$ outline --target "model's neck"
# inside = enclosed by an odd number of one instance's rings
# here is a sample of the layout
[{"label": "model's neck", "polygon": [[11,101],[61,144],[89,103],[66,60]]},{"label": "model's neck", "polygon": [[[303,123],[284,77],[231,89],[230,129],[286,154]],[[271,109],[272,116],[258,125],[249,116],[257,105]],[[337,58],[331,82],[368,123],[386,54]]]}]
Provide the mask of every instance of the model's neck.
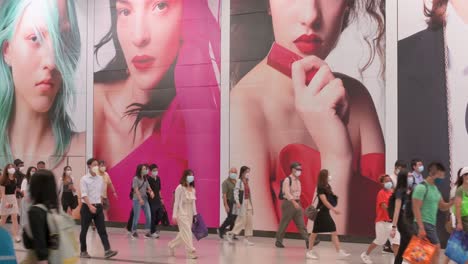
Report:
[{"label": "model's neck", "polygon": [[462,19],[465,24],[468,24],[468,1],[464,0],[450,0],[450,2],[454,8],[454,9],[458,16]]}]

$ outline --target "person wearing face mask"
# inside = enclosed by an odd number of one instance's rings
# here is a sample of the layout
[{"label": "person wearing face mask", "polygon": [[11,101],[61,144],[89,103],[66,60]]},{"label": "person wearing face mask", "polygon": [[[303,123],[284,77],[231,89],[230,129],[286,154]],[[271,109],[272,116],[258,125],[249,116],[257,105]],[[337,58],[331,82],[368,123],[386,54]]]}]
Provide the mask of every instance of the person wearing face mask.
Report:
[{"label": "person wearing face mask", "polygon": [[306,258],[315,260],[319,259],[318,255],[313,252],[314,243],[316,238],[319,233],[331,233],[331,239],[337,254],[337,259],[345,259],[351,256],[350,254],[344,251],[341,247],[336,228],[335,222],[331,216],[330,211],[337,215],[341,213],[337,208],[338,202],[338,198],[332,190],[330,183],[332,181],[332,177],[327,169],[324,169],[319,172],[317,189],[318,203],[317,207],[318,211],[312,232],[309,238],[309,244],[313,246],[306,252]]},{"label": "person wearing face mask", "polygon": [[7,164],[3,172],[2,176],[0,180],[0,193],[1,201],[0,214],[1,218],[0,221],[0,225],[5,225],[6,221],[9,216],[11,217],[12,225],[12,234],[14,238],[16,243],[22,242],[18,235],[18,216],[19,212],[18,203],[16,196],[17,188],[17,180],[15,174],[16,170],[14,164]]},{"label": "person wearing face mask", "polygon": [[249,240],[253,235],[253,207],[251,199],[251,188],[249,184],[249,180],[250,168],[246,166],[242,166],[240,170],[239,179],[236,184],[234,191],[234,196],[235,204],[233,214],[237,216],[233,230],[228,232],[226,238],[232,244],[234,236],[238,236],[243,229],[245,238],[244,241],[245,245],[250,246],[255,245]]},{"label": "person wearing face mask", "polygon": [[394,171],[390,176],[391,179],[394,187],[395,186],[397,185],[397,180],[399,172],[403,169],[405,169],[407,168],[407,164],[405,161],[401,160],[397,160],[394,165]]},{"label": "person wearing face mask", "polygon": [[156,229],[160,221],[162,221],[163,209],[163,200],[161,194],[161,181],[159,175],[158,177],[159,169],[156,164],[151,164],[149,167],[150,173],[147,178],[150,187],[154,194],[154,197],[149,197],[148,201],[150,206],[151,214],[151,219],[150,232],[152,238],[159,238],[159,230]]},{"label": "person wearing face mask", "polygon": [[236,185],[237,179],[237,168],[231,168],[229,172],[229,176],[222,184],[223,203],[227,216],[225,220],[218,230],[218,233],[221,239],[223,239],[227,228],[230,227],[231,232],[234,227],[237,215],[233,214],[234,206],[235,206],[234,191]]},{"label": "person wearing face mask", "polygon": [[102,177],[104,184],[102,195],[103,208],[104,212],[105,221],[108,221],[108,213],[110,206],[108,195],[108,188],[109,186],[116,200],[118,197],[117,193],[115,189],[111,179],[107,171],[106,165],[104,160],[100,160],[99,163],[99,170],[98,175]]},{"label": "person wearing face mask", "polygon": [[28,220],[27,213],[32,203],[31,198],[29,192],[29,190],[31,179],[37,170],[37,168],[33,167],[29,167],[27,171],[26,175],[21,184],[21,190],[23,197],[21,211],[22,209],[21,215],[25,216],[26,217],[21,217],[20,222],[21,226],[24,227],[28,224]]},{"label": "person wearing face mask", "polygon": [[436,251],[433,258],[433,263],[438,263],[440,251],[440,243],[437,231],[437,214],[439,209],[447,212],[454,203],[453,200],[447,203],[442,199],[442,196],[436,185],[442,183],[445,176],[445,167],[440,163],[434,162],[429,165],[429,175],[423,183],[417,185],[414,190],[412,195],[413,213],[415,218],[414,223],[415,233],[421,238],[427,238],[432,244],[436,246]]},{"label": "person wearing face mask", "polygon": [[187,252],[187,258],[192,259],[197,259],[196,251],[193,245],[192,233],[191,228],[197,214],[196,199],[196,194],[194,178],[194,171],[190,170],[185,170],[178,186],[175,191],[175,199],[173,209],[173,222],[178,225],[179,231],[175,239],[169,242],[168,246],[171,256],[175,256],[175,249],[178,245],[183,244],[185,245]]},{"label": "person wearing face mask", "polygon": [[19,212],[18,217],[18,222],[21,222],[22,211],[22,198],[24,197],[22,192],[21,191],[21,185],[25,176],[26,169],[24,165],[24,162],[20,159],[15,159],[14,162],[13,162],[16,168],[15,175],[17,183],[17,189],[16,196],[18,203]]},{"label": "person wearing face mask", "polygon": [[375,240],[369,246],[366,252],[361,253],[361,260],[366,264],[371,264],[373,263],[370,257],[371,252],[378,246],[382,246],[389,239],[391,244],[393,247],[393,251],[395,255],[398,251],[398,249],[400,242],[400,238],[398,233],[393,239],[390,235],[392,230],[392,222],[387,210],[388,208],[389,200],[392,195],[393,191],[393,184],[392,180],[389,175],[382,175],[379,180],[383,188],[378,192],[377,196],[375,228],[375,232],[376,236]]},{"label": "person wearing face mask", "polygon": [[99,235],[105,251],[104,257],[107,259],[113,257],[119,253],[111,249],[105,225],[103,209],[101,196],[103,187],[103,179],[96,174],[99,172],[98,162],[95,158],[91,158],[87,162],[89,172],[81,178],[80,185],[82,204],[80,212],[81,219],[81,228],[80,237],[81,251],[80,258],[91,258],[87,251],[87,243],[86,238],[89,227],[92,221],[94,221]]},{"label": "person wearing face mask", "polygon": [[282,200],[281,210],[282,214],[281,219],[278,230],[276,236],[276,241],[275,246],[278,248],[284,248],[283,241],[284,236],[289,223],[293,220],[298,229],[306,243],[306,248],[309,248],[309,244],[308,235],[304,222],[303,210],[300,202],[301,190],[301,183],[299,178],[302,172],[302,165],[297,162],[293,162],[290,166],[291,172],[290,176],[286,177],[282,183]]},{"label": "person wearing face mask", "polygon": [[144,164],[141,164],[137,166],[136,174],[133,179],[132,183],[133,197],[133,220],[131,232],[132,232],[132,240],[138,238],[137,227],[140,214],[140,210],[143,210],[145,215],[145,228],[147,231],[144,238],[151,238],[150,226],[151,224],[151,212],[148,200],[148,196],[154,199],[154,193],[150,187],[148,183],[147,176],[149,172],[148,166]]},{"label": "person wearing face mask", "polygon": [[61,200],[63,211],[70,215],[72,215],[72,210],[73,210],[78,206],[78,202],[77,198],[76,189],[74,185],[72,174],[72,168],[69,166],[65,166],[63,172],[62,178],[60,186]]},{"label": "person wearing face mask", "polygon": [[411,161],[412,175],[414,176],[415,180],[415,184],[419,184],[423,182],[424,180],[423,172],[425,168],[424,167],[422,160],[418,159],[414,159]]}]

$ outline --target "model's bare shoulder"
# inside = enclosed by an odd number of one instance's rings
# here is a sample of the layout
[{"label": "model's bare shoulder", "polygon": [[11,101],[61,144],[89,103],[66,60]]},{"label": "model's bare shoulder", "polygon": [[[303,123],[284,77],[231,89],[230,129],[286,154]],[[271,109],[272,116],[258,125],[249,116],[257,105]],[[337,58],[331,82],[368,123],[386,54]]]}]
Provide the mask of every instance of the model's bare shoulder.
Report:
[{"label": "model's bare shoulder", "polygon": [[351,105],[359,104],[363,104],[368,106],[373,103],[372,98],[367,88],[358,80],[347,75],[340,73],[335,73],[336,77],[341,79],[342,80],[348,96]]}]

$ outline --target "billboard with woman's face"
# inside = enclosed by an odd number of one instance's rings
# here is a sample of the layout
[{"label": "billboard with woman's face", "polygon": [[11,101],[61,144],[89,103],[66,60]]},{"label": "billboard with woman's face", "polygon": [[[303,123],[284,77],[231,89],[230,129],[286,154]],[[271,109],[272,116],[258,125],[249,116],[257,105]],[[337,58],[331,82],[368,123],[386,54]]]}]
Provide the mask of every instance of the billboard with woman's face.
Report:
[{"label": "billboard with woman's face", "polygon": [[[220,69],[220,47],[219,2],[202,0],[145,1],[139,0],[95,1],[94,90],[94,155],[106,161],[109,173],[119,194],[124,194],[130,191],[132,179],[135,175],[137,165],[143,163],[158,165],[163,188],[162,195],[169,201],[185,169],[190,168],[194,170],[198,195],[198,206],[210,226],[217,226],[219,215],[218,210],[211,210],[211,201],[219,201],[219,190],[213,186],[219,186],[220,146],[220,82],[218,78]],[[131,209],[131,202],[110,208],[111,221],[126,221]]]},{"label": "billboard with woman's face", "polygon": [[76,165],[76,173],[84,173],[83,161],[85,154],[85,111],[86,78],[77,74],[85,68],[82,58],[82,41],[86,39],[86,34],[80,31],[80,26],[86,25],[87,1],[57,0],[5,0],[0,3],[0,111],[0,164],[10,163],[16,158],[22,159],[26,166],[36,165],[39,160],[45,161],[50,169],[60,172],[65,165]]},{"label": "billboard with woman's face", "polygon": [[[281,214],[281,202],[278,198],[280,182],[291,173],[290,166],[292,162],[300,162],[302,166],[300,201],[305,208],[315,199],[317,186],[330,188],[339,197],[338,210],[342,213],[334,216],[339,234],[368,235],[372,233],[375,214],[375,200],[379,186],[377,178],[384,172],[384,139],[381,126],[384,115],[384,83],[385,1],[363,0],[353,0],[331,1],[327,0],[305,1],[264,0],[259,1],[231,0],[230,73],[231,81],[230,110],[230,159],[232,167],[246,165],[252,168],[250,181],[254,211],[254,229],[276,231]],[[319,181],[318,177],[320,169],[328,169],[331,180]],[[311,72],[316,73],[310,82],[305,77]],[[304,57],[297,65],[291,67],[291,62]],[[291,223],[289,231],[295,230]]]}]

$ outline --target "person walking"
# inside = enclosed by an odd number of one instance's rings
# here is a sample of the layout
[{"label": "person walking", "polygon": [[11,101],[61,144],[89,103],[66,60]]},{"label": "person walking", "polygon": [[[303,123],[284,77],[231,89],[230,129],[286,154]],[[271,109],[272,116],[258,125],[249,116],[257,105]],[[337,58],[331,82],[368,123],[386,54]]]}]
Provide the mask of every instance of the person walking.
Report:
[{"label": "person walking", "polygon": [[168,246],[171,256],[175,256],[175,248],[181,244],[185,245],[187,252],[187,258],[192,259],[196,259],[197,257],[196,250],[193,245],[193,241],[191,227],[197,213],[196,204],[196,196],[194,172],[191,170],[185,170],[178,186],[175,191],[175,197],[173,213],[173,222],[178,225],[179,231],[175,239],[169,242]]},{"label": "person walking", "polygon": [[80,211],[81,217],[81,228],[80,237],[81,251],[80,258],[91,258],[87,250],[87,245],[86,238],[89,227],[92,221],[94,221],[99,235],[105,251],[105,258],[107,259],[113,257],[119,253],[111,249],[105,225],[103,209],[101,197],[104,182],[102,178],[97,175],[99,169],[98,166],[98,161],[94,158],[90,158],[87,162],[89,172],[80,179],[82,206]]},{"label": "person walking", "polygon": [[151,213],[148,198],[149,195],[152,199],[154,196],[154,194],[150,187],[148,182],[147,177],[149,170],[147,165],[143,164],[139,164],[136,170],[136,174],[133,179],[132,183],[133,195],[133,219],[131,233],[132,231],[132,239],[138,238],[137,227],[140,214],[140,210],[143,210],[145,215],[145,228],[147,231],[144,238],[151,238],[151,232],[150,228],[151,222]]},{"label": "person walking", "polygon": [[455,198],[455,204],[456,228],[459,231],[463,231],[468,233],[468,167],[464,167],[461,172],[457,182],[457,188]]},{"label": "person walking", "polygon": [[237,168],[231,168],[229,172],[229,177],[223,181],[222,186],[222,191],[224,208],[227,215],[226,219],[224,221],[217,232],[222,240],[225,236],[226,230],[228,227],[233,230],[237,216],[233,214],[234,207],[235,203],[234,196],[234,190],[236,185],[237,179]]},{"label": "person walking", "polygon": [[161,181],[159,175],[158,177],[159,171],[159,167],[155,164],[151,164],[149,167],[150,172],[147,178],[150,187],[155,196],[149,197],[148,201],[150,206],[151,214],[151,221],[150,230],[152,238],[159,238],[159,231],[157,227],[160,221],[162,221],[163,207],[163,200],[161,194]]},{"label": "person walking", "polygon": [[278,248],[284,248],[283,241],[286,230],[291,220],[293,220],[303,239],[305,240],[307,250],[309,247],[309,236],[305,227],[303,210],[302,206],[300,202],[300,198],[302,190],[301,187],[300,177],[302,173],[302,166],[299,162],[295,162],[290,165],[291,174],[283,180],[282,185],[282,190],[283,200],[281,206],[281,210],[282,214],[278,229],[276,236],[276,241],[275,246]]},{"label": "person walking", "polygon": [[65,166],[62,174],[60,191],[61,195],[61,202],[63,211],[70,215],[72,215],[72,210],[74,210],[78,205],[78,203],[76,195],[76,189],[74,185],[72,174],[72,170],[71,166]]},{"label": "person walking", "polygon": [[102,177],[103,179],[104,185],[102,193],[102,199],[104,214],[105,221],[108,221],[108,212],[110,208],[110,204],[108,196],[108,192],[109,188],[109,186],[115,199],[118,199],[118,196],[111,179],[109,173],[108,175],[106,165],[104,160],[100,160],[99,163],[99,170],[98,175]]},{"label": "person walking", "polygon": [[422,174],[425,168],[422,160],[418,159],[414,159],[411,161],[411,165],[412,173],[415,179],[415,183],[416,185],[421,183],[424,182],[424,178]]},{"label": "person walking", "polygon": [[338,259],[344,259],[350,256],[350,254],[341,249],[341,247],[336,228],[335,222],[331,216],[330,211],[331,211],[338,216],[341,212],[336,209],[338,202],[338,197],[333,192],[330,183],[332,178],[328,170],[324,169],[319,172],[317,190],[318,202],[317,209],[319,210],[317,214],[312,232],[309,238],[309,244],[312,244],[311,248],[307,251],[306,256],[307,259],[320,259],[313,251],[314,243],[316,238],[319,233],[331,233],[332,242],[338,255]]},{"label": "person walking", "polygon": [[413,208],[415,233],[421,238],[426,238],[437,248],[433,257],[433,263],[439,263],[440,247],[440,243],[437,231],[437,215],[438,209],[445,211],[449,210],[454,203],[453,200],[448,203],[444,202],[441,194],[436,185],[442,183],[445,176],[445,168],[441,163],[433,162],[428,166],[429,174],[423,183],[417,185],[414,190],[412,196],[412,200]]},{"label": "person walking", "polygon": [[0,224],[1,226],[5,225],[8,217],[11,217],[12,225],[12,235],[16,243],[22,242],[18,234],[18,217],[19,211],[17,198],[16,193],[18,190],[17,185],[18,187],[17,180],[15,174],[16,170],[14,164],[7,164],[3,172],[2,176],[0,180],[0,195],[1,199],[0,216]]},{"label": "person walking", "polygon": [[234,236],[238,236],[243,229],[244,231],[244,237],[245,235],[244,243],[249,246],[253,246],[255,244],[250,240],[253,235],[253,207],[251,197],[251,188],[249,183],[250,173],[250,167],[244,166],[240,168],[239,179],[236,184],[234,191],[234,195],[235,205],[233,210],[233,214],[237,216],[234,226],[233,230],[228,232],[226,238],[232,244]]},{"label": "person walking", "polygon": [[382,188],[377,195],[376,213],[375,228],[375,232],[376,236],[374,241],[370,244],[366,252],[361,253],[361,260],[366,264],[371,264],[373,263],[370,257],[371,252],[378,246],[381,246],[385,244],[387,240],[389,240],[393,248],[392,252],[397,253],[400,242],[400,237],[398,233],[392,239],[390,236],[392,229],[392,222],[387,210],[389,204],[389,200],[393,193],[393,182],[389,175],[382,175],[379,180],[382,186]]},{"label": "person walking", "polygon": [[32,204],[32,203],[29,190],[30,188],[31,177],[34,175],[37,170],[37,168],[33,167],[29,167],[21,185],[21,190],[23,197],[22,202],[21,213],[24,217],[20,217],[20,223],[23,228],[28,224],[28,213],[29,209]]}]

